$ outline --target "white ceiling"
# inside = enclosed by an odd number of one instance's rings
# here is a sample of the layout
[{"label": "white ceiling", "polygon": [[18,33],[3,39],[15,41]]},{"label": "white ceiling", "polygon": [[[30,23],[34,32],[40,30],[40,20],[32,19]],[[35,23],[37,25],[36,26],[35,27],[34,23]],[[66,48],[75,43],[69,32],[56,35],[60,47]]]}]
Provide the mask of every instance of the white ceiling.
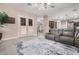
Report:
[{"label": "white ceiling", "polygon": [[[5,4],[0,4],[0,5],[9,6],[17,9],[18,10],[30,13],[36,15],[40,16],[43,15],[47,14],[47,15],[51,16],[52,15],[53,16],[63,12],[65,12],[69,10],[70,12],[74,12],[72,10],[74,9],[79,9],[78,6],[79,8],[79,4],[77,3],[54,3],[52,4],[56,7],[54,8],[50,8],[50,7],[46,10],[48,11],[43,10],[39,10],[35,7],[34,6],[34,2],[32,6],[28,6],[27,3],[3,3]],[[78,11],[79,11],[79,10],[76,10]]]}]

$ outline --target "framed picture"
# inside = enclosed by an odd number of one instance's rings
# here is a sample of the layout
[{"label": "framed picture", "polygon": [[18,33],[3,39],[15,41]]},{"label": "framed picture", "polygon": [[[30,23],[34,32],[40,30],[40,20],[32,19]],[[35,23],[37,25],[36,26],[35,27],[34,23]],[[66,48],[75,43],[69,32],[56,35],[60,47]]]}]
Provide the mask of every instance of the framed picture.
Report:
[{"label": "framed picture", "polygon": [[33,25],[33,20],[32,19],[28,19],[28,25],[31,26]]},{"label": "framed picture", "polygon": [[50,28],[54,28],[54,21],[49,21],[49,26]]}]

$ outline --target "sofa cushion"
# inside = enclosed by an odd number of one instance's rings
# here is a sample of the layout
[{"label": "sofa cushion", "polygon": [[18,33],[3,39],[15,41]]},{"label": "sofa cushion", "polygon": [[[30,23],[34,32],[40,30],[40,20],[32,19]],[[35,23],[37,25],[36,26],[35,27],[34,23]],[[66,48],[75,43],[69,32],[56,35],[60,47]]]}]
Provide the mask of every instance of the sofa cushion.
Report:
[{"label": "sofa cushion", "polygon": [[49,33],[46,33],[45,36],[46,39],[54,39],[54,35]]},{"label": "sofa cushion", "polygon": [[62,29],[50,29],[50,33],[54,35],[62,35],[63,32]]},{"label": "sofa cushion", "polygon": [[66,29],[64,30],[63,31],[63,36],[68,36],[73,37],[74,35],[74,30],[70,29],[72,30]]},{"label": "sofa cushion", "polygon": [[50,33],[55,35],[58,34],[58,29],[52,29],[51,28]]}]

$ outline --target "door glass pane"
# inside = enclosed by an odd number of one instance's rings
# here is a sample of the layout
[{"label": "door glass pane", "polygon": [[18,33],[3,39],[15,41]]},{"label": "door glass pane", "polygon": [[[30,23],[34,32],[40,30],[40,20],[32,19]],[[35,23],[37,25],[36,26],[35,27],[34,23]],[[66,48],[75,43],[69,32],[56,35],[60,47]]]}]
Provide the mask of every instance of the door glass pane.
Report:
[{"label": "door glass pane", "polygon": [[32,19],[28,19],[29,26],[32,26],[33,24],[33,23]]},{"label": "door glass pane", "polygon": [[21,18],[21,26],[26,26],[26,18],[21,17],[20,20]]}]

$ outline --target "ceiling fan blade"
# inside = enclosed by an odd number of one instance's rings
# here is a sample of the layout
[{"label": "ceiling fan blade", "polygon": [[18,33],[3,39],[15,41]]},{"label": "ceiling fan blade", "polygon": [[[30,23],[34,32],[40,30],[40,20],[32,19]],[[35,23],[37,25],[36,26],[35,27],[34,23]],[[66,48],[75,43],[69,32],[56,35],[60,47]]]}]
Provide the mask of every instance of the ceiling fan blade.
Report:
[{"label": "ceiling fan blade", "polygon": [[55,8],[55,6],[50,6],[51,8]]},{"label": "ceiling fan blade", "polygon": [[27,5],[32,6],[32,3],[27,3]]}]

